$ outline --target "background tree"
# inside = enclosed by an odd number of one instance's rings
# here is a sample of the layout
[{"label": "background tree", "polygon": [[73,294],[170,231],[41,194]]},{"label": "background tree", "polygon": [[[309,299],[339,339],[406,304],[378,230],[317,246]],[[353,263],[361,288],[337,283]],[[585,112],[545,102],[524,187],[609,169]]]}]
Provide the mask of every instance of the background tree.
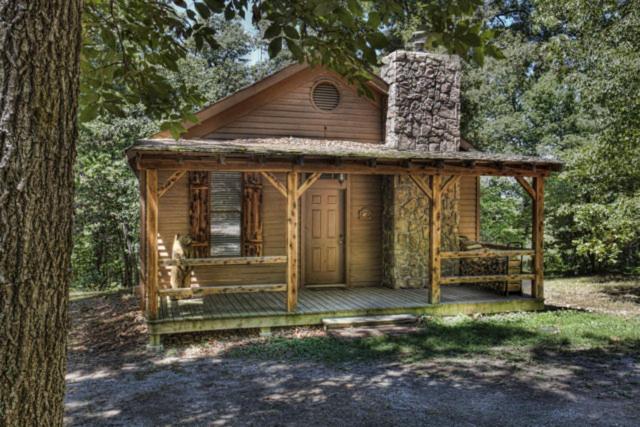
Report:
[{"label": "background tree", "polygon": [[[546,269],[562,273],[637,273],[640,262],[640,213],[638,209],[640,174],[637,166],[640,155],[640,126],[638,113],[640,84],[638,53],[640,46],[640,4],[637,0],[621,1],[585,1],[554,2],[545,0],[491,1],[483,11],[485,20],[500,34],[495,41],[505,56],[504,60],[487,60],[483,69],[468,63],[463,76],[463,135],[480,148],[495,151],[558,157],[566,161],[565,172],[549,179],[547,192]],[[529,230],[519,225],[528,222],[531,214],[526,204],[517,214],[513,209],[514,203],[522,203],[511,199],[519,185],[486,180],[483,192],[495,209],[515,213],[509,217],[492,216],[483,210],[482,227],[494,236],[501,230],[519,230],[520,242],[527,244]]]},{"label": "background tree", "polygon": [[[2,96],[0,102],[0,291],[0,416],[2,424],[17,425],[62,424],[68,291],[70,273],[73,201],[73,167],[76,151],[78,104],[81,120],[87,122],[103,114],[125,116],[134,105],[150,119],[163,121],[163,128],[179,135],[183,118],[194,120],[193,111],[204,101],[193,85],[175,79],[172,84],[169,71],[178,72],[178,62],[187,58],[189,42],[199,50],[206,46],[218,49],[217,29],[207,25],[207,20],[218,13],[227,21],[250,14],[254,25],[267,24],[263,36],[268,42],[269,56],[275,57],[286,47],[295,60],[326,65],[358,83],[369,77],[371,67],[377,64],[377,50],[386,46],[388,41],[381,29],[400,18],[405,11],[395,1],[289,0],[252,1],[246,0],[208,0],[188,2],[181,0],[86,0],[83,8],[80,0],[0,0],[0,24]],[[467,55],[481,49],[483,40],[471,37],[477,27],[464,26],[458,16],[470,9],[426,8],[423,26],[434,34],[434,43]],[[479,0],[432,0],[432,5],[479,4]]]}]

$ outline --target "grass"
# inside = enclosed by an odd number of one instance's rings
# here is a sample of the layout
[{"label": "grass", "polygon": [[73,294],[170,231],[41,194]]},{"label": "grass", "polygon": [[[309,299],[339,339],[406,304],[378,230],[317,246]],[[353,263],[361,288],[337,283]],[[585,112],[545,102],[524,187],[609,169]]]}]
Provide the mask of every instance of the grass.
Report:
[{"label": "grass", "polygon": [[295,360],[340,363],[384,358],[406,362],[418,361],[438,357],[488,355],[510,358],[525,358],[549,351],[564,353],[581,351],[617,352],[640,354],[640,319],[625,319],[611,315],[568,310],[488,316],[479,318],[461,317],[445,319],[428,319],[418,333],[399,335],[388,335],[354,339],[337,338],[326,336],[302,338],[275,337],[261,342],[253,342],[229,349],[226,354],[231,357],[241,357],[265,360]]},{"label": "grass", "polygon": [[640,278],[598,277],[577,277],[575,278],[558,278],[545,281],[545,292],[546,302],[553,305],[583,309],[595,312],[611,314],[628,317],[640,317]]}]

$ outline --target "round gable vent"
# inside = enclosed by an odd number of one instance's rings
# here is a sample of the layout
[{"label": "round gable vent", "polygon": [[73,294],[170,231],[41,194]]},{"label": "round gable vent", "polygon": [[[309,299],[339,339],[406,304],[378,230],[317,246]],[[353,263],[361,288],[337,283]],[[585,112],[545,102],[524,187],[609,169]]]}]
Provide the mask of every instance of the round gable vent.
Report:
[{"label": "round gable vent", "polygon": [[314,105],[319,109],[325,111],[332,111],[339,105],[340,99],[340,93],[337,87],[333,84],[329,82],[322,82],[313,87],[312,97]]}]

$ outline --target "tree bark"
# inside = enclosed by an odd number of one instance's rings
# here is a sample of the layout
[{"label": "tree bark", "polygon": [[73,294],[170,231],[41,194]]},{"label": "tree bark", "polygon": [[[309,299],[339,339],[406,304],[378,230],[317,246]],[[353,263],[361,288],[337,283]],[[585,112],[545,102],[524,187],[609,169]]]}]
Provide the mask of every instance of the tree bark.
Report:
[{"label": "tree bark", "polygon": [[68,286],[70,278],[71,233],[73,205],[73,166],[77,133],[76,119],[79,84],[79,57],[81,45],[81,22],[82,0],[0,0],[0,84],[1,88],[0,109],[0,425],[62,425],[66,353]]}]

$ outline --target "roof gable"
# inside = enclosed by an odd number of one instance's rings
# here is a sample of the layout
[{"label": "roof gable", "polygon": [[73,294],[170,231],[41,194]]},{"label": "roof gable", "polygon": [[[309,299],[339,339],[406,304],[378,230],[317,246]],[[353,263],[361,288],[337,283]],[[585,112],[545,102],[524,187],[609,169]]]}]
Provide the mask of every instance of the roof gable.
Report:
[{"label": "roof gable", "polygon": [[[187,138],[203,138],[245,116],[258,109],[263,109],[268,104],[278,100],[309,82],[324,78],[336,83],[344,90],[353,107],[353,100],[356,96],[363,103],[369,103],[379,110],[387,88],[386,83],[377,77],[368,83],[374,95],[373,100],[356,95],[356,89],[338,74],[320,67],[311,67],[305,64],[293,64],[206,107],[197,113],[199,123],[183,123],[187,131],[183,136]],[[151,138],[166,138],[171,136],[165,131],[154,134]],[[281,136],[316,136],[323,137],[326,135],[291,135],[283,127]],[[254,132],[245,136],[258,136]],[[329,120],[331,115],[326,113],[325,117]],[[264,136],[275,135],[267,132]],[[379,121],[380,114],[376,113]]]}]

